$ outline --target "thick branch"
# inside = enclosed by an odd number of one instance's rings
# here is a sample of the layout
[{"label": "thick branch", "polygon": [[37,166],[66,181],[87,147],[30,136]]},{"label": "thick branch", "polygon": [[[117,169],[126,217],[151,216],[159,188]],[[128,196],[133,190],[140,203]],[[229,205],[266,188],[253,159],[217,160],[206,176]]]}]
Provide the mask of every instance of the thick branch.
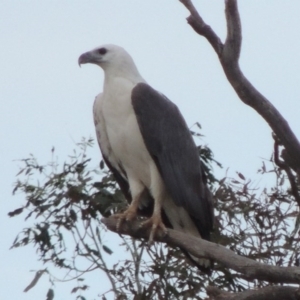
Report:
[{"label": "thick branch", "polygon": [[294,168],[300,171],[300,145],[298,140],[291,129],[288,123],[274,106],[249,82],[240,69],[238,62],[241,46],[242,37],[240,20],[237,3],[237,0],[225,0],[226,10],[225,9],[227,24],[227,36],[224,46],[221,42],[219,38],[211,28],[203,20],[194,6],[191,0],[180,0],[189,11],[191,15],[187,18],[188,22],[197,33],[205,37],[216,51],[228,80],[242,101],[257,111],[265,120],[269,125],[285,148],[295,164]]},{"label": "thick branch", "polygon": [[[300,283],[300,267],[282,267],[266,265],[236,254],[232,251],[220,245],[197,238],[174,230],[168,229],[168,235],[163,235],[159,231],[154,240],[183,248],[188,252],[195,256],[200,257],[197,250],[201,249],[201,253],[204,253],[204,257],[211,259],[223,265],[228,268],[232,269],[245,275],[245,278],[250,279],[256,279],[263,280],[274,283]],[[112,217],[108,218],[103,218],[102,222],[106,225],[109,230],[122,234],[130,235],[135,238],[149,238],[150,230],[140,226],[141,222],[137,221],[122,224],[122,226],[118,232],[116,228],[119,219]]]},{"label": "thick branch", "polygon": [[276,135],[287,150],[290,155],[296,159],[298,167],[300,164],[300,146],[299,142],[289,126],[288,122],[283,117],[277,109],[249,82],[240,69],[238,62],[241,40],[241,28],[239,14],[236,0],[226,0],[226,11],[227,27],[228,29],[226,42],[224,46],[224,50],[220,58],[220,60],[227,78],[242,101],[256,110],[268,123]]},{"label": "thick branch", "polygon": [[227,58],[228,59],[233,63],[233,62],[238,63],[238,60],[240,55],[242,39],[240,17],[238,12],[237,1],[235,0],[226,0],[226,9],[225,11],[227,23],[227,36],[224,47],[223,51],[222,56]]},{"label": "thick branch", "polygon": [[261,288],[257,290],[248,290],[243,292],[237,293],[231,293],[222,291],[215,287],[207,287],[207,293],[211,300],[267,300],[265,299],[272,300],[300,300],[300,293],[299,289],[295,287],[285,286],[268,286],[270,287]]}]

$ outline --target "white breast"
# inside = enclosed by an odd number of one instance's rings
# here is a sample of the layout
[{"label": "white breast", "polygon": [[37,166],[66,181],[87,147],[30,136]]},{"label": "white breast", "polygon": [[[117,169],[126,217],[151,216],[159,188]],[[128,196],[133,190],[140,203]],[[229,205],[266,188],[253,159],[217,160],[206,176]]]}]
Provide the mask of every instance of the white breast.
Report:
[{"label": "white breast", "polygon": [[125,171],[128,177],[132,177],[142,182],[145,186],[150,187],[151,183],[150,176],[150,169],[155,165],[147,150],[140,132],[136,117],[131,102],[131,93],[134,83],[122,78],[115,78],[108,83],[103,94],[96,100],[94,108],[94,118],[99,120],[95,125],[99,134],[98,138],[101,150],[120,172],[120,164]]}]

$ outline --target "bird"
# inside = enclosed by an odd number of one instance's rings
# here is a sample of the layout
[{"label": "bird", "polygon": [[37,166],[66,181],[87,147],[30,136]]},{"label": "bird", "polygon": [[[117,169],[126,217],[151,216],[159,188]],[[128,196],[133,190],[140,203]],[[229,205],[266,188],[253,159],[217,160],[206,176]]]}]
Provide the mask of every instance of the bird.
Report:
[{"label": "bird", "polygon": [[[102,68],[104,72],[103,92],[96,96],[93,107],[93,115],[97,139],[104,161],[113,174],[122,191],[129,203],[129,207],[123,212],[115,215],[119,221],[119,226],[123,221],[128,222],[141,215],[149,217],[141,226],[150,226],[149,241],[152,241],[157,231],[161,230],[166,234],[169,227],[190,235],[209,240],[213,227],[213,220],[214,216],[212,195],[207,184],[207,179],[200,161],[198,150],[190,131],[178,107],[164,95],[150,86],[140,74],[130,54],[118,45],[106,44],[84,53],[78,59],[79,67],[83,64],[93,64]],[[210,271],[212,262],[204,257],[200,258],[191,255],[185,252],[192,262],[205,272]]]}]

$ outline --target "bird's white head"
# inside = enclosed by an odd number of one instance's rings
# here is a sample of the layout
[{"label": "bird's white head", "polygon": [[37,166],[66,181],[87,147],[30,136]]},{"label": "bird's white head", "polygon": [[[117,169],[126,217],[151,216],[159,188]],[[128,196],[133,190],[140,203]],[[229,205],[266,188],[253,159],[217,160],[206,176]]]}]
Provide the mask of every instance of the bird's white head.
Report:
[{"label": "bird's white head", "polygon": [[109,45],[104,45],[96,48],[88,52],[84,53],[79,57],[78,61],[78,65],[90,63],[95,64],[99,66],[104,70],[106,75],[123,75],[128,76],[132,75],[136,76],[140,76],[140,75],[132,58],[125,49],[121,47],[116,45],[108,44]]}]

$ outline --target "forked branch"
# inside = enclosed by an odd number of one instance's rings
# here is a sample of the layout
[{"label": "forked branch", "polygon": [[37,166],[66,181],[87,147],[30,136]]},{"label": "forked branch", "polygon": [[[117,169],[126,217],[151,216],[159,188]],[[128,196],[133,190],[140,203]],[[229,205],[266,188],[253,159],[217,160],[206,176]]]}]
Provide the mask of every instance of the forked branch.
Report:
[{"label": "forked branch", "polygon": [[300,145],[298,140],[285,119],[269,100],[260,93],[249,81],[242,72],[239,66],[239,59],[242,40],[240,16],[238,10],[237,0],[225,0],[225,11],[227,26],[227,36],[224,45],[211,27],[206,24],[193,4],[191,0],[178,0],[189,10],[190,16],[186,19],[193,29],[200,35],[204,36],[215,50],[228,80],[242,101],[254,109],[264,118],[278,138],[286,150],[293,164],[292,168],[300,175]]}]

